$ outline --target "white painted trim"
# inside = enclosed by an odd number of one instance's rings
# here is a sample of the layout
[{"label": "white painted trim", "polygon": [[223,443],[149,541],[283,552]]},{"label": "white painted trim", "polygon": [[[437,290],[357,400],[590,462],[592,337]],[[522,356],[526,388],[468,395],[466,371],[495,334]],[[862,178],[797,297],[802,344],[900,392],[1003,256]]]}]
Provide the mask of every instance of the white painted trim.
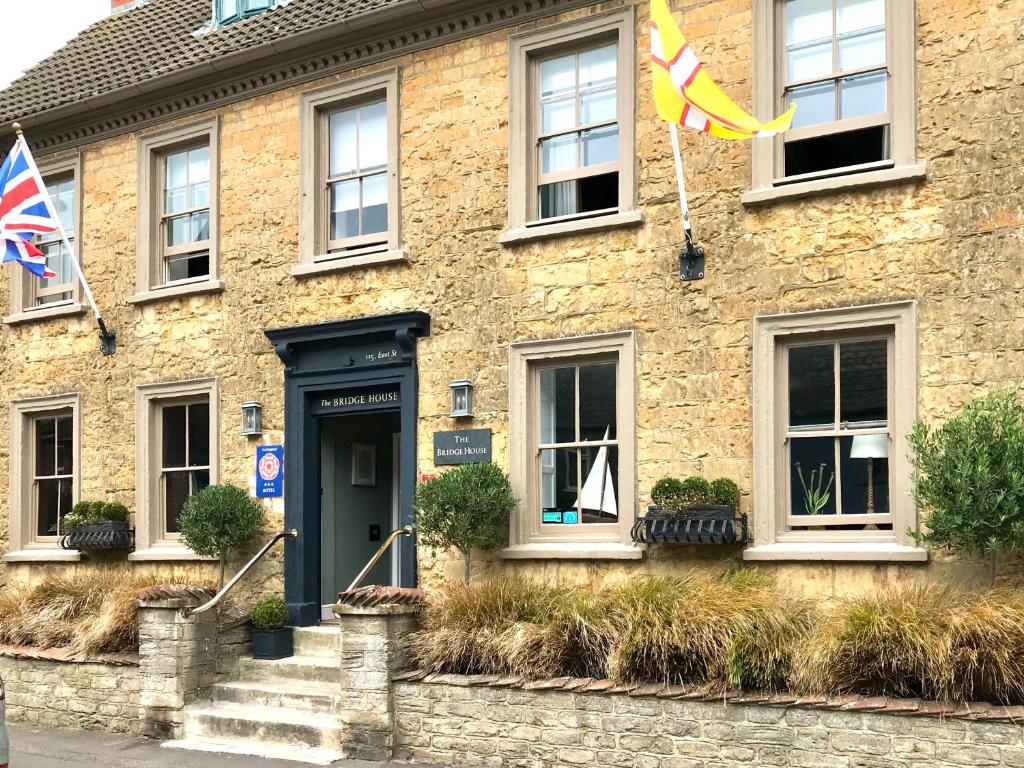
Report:
[{"label": "white painted trim", "polygon": [[365,267],[392,264],[401,264],[409,262],[409,251],[401,250],[390,250],[348,257],[338,254],[325,255],[317,258],[312,262],[302,262],[292,267],[291,272],[294,277],[299,278],[308,276],[347,271]]},{"label": "white painted trim", "polygon": [[927,164],[923,162],[918,164],[876,170],[768,187],[752,189],[742,193],[740,199],[742,204],[749,206],[759,205],[846,190],[852,190],[875,186],[924,181],[927,176]]},{"label": "white painted trim", "polygon": [[81,560],[80,552],[76,550],[70,550],[42,548],[36,549],[29,548],[6,553],[2,557],[3,562],[77,562]]},{"label": "white painted trim", "polygon": [[16,312],[3,318],[3,323],[9,325],[16,325],[53,319],[78,316],[87,313],[87,307],[83,304],[75,302],[47,306],[21,312]]},{"label": "white painted trim", "polygon": [[630,210],[610,214],[555,223],[509,228],[498,235],[498,242],[504,245],[509,245],[574,234],[587,234],[642,224],[645,218],[644,212],[640,210]]},{"label": "white painted trim", "polygon": [[183,283],[141,291],[129,297],[128,302],[132,304],[141,304],[170,299],[221,292],[225,287],[225,282],[222,278],[189,283]]},{"label": "white painted trim", "polygon": [[810,561],[893,562],[927,562],[929,554],[926,549],[892,543],[782,543],[768,544],[746,548],[743,553],[743,559],[749,561],[791,561],[795,560]]},{"label": "white painted trim", "polygon": [[572,560],[576,559],[595,560],[638,560],[643,558],[645,552],[642,548],[627,544],[601,543],[591,543],[560,543],[554,544],[534,543],[513,545],[500,550],[499,555],[502,559],[561,559]]}]

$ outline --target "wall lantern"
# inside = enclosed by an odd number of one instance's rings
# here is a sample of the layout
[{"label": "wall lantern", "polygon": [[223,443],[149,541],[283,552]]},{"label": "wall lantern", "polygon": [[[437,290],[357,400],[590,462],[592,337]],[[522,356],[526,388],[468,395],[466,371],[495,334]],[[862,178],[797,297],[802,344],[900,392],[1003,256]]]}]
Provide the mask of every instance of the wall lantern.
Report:
[{"label": "wall lantern", "polygon": [[258,436],[262,435],[262,407],[260,403],[256,401],[247,401],[241,405],[242,415],[242,427],[241,434],[245,436]]},{"label": "wall lantern", "polygon": [[450,383],[451,393],[451,411],[450,416],[454,418],[469,417],[473,416],[473,386],[471,382],[467,380],[458,380]]}]

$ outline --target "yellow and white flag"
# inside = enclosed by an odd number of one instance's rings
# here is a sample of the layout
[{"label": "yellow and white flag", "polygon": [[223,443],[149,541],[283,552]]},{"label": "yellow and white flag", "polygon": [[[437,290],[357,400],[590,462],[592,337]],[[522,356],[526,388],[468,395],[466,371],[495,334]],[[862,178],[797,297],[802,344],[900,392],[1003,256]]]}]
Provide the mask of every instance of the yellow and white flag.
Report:
[{"label": "yellow and white flag", "polygon": [[654,94],[658,115],[665,121],[697,129],[722,139],[737,140],[748,139],[758,136],[771,136],[789,128],[796,105],[792,104],[784,114],[766,123],[762,123],[737,105],[705,72],[675,21],[665,0],[651,0],[651,54]]}]

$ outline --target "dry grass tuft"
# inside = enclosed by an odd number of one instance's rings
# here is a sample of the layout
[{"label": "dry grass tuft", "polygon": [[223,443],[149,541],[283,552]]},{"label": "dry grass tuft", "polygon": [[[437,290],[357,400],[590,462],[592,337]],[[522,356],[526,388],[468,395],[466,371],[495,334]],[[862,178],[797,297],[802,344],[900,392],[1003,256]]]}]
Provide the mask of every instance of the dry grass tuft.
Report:
[{"label": "dry grass tuft", "polygon": [[1024,703],[1024,594],[998,589],[974,600],[960,601],[950,617],[941,646],[942,674],[935,684],[944,698],[956,701],[984,700],[1010,704]]}]

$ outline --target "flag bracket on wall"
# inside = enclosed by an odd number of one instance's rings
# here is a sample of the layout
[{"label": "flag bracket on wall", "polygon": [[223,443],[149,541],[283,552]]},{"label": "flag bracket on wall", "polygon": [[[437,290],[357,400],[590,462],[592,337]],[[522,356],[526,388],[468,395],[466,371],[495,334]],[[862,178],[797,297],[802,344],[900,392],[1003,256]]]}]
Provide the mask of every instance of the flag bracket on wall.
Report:
[{"label": "flag bracket on wall", "polygon": [[679,261],[680,265],[679,275],[681,280],[688,281],[703,279],[705,271],[705,259],[706,253],[704,247],[696,246],[692,242],[688,237],[686,246],[680,253]]}]

